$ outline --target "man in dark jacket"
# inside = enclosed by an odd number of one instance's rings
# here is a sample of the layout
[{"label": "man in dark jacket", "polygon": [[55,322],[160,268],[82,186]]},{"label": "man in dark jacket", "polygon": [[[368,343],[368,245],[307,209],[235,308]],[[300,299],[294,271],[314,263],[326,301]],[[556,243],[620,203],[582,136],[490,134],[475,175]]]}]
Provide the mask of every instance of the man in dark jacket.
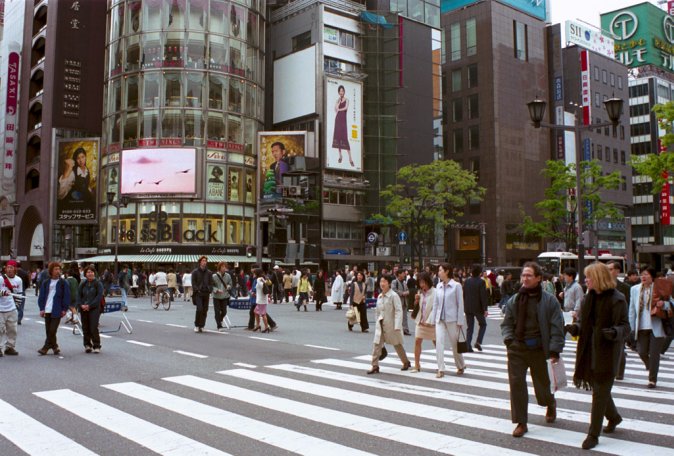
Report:
[{"label": "man in dark jacket", "polygon": [[[631,286],[623,281],[619,281],[618,277],[622,271],[622,267],[619,261],[611,261],[606,264],[613,278],[616,282],[616,289],[624,296],[626,301],[625,305],[627,313],[627,302],[630,298],[630,292]],[[623,347],[617,375],[616,376],[616,380],[623,380],[626,364],[626,357],[627,357],[623,343]],[[626,340],[627,343],[636,347],[636,341]],[[629,331],[626,338],[629,339]]]},{"label": "man in dark jacket", "polygon": [[471,344],[475,321],[476,318],[479,325],[479,329],[475,347],[479,351],[483,351],[481,346],[487,327],[486,318],[488,315],[488,297],[485,281],[481,279],[482,267],[476,264],[472,269],[470,278],[466,280],[463,288],[464,302],[464,307],[467,323],[466,341],[470,352],[473,351]]},{"label": "man in dark jacket", "polygon": [[199,265],[192,273],[193,303],[196,307],[194,332],[202,332],[205,325],[208,310],[210,295],[212,291],[212,272],[207,267],[208,262],[207,257],[203,256],[199,260]]},{"label": "man in dark jacket", "polygon": [[278,265],[273,266],[273,271],[271,275],[273,302],[275,304],[283,302],[283,273]]}]

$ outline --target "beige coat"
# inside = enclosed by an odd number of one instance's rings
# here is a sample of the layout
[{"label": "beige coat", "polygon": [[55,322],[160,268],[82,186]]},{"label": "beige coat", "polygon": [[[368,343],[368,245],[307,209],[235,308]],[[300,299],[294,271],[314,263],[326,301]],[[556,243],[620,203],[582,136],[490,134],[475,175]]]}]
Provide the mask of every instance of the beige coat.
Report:
[{"label": "beige coat", "polygon": [[393,345],[403,344],[403,331],[402,324],[403,310],[400,298],[394,291],[390,290],[385,294],[380,294],[377,300],[375,311],[375,319],[376,327],[374,339],[375,345],[381,341],[383,327],[383,339],[385,343]]},{"label": "beige coat", "polygon": [[[433,310],[433,305],[434,305],[436,289],[431,287],[428,291],[428,295],[425,302],[425,318],[422,322],[431,325],[435,325]],[[420,295],[419,306],[419,311],[415,320],[418,325],[422,321],[421,302],[421,297]]]}]

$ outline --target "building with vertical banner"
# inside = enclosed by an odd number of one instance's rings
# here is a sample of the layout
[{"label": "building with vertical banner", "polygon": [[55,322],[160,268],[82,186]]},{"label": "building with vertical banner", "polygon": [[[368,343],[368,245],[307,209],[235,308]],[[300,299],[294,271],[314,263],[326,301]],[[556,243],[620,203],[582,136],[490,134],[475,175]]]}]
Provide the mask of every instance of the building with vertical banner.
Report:
[{"label": "building with vertical banner", "polygon": [[[636,160],[648,153],[673,153],[662,149],[659,138],[665,134],[651,109],[656,105],[674,100],[674,18],[665,11],[650,3],[644,2],[625,8],[601,14],[601,28],[610,33],[615,42],[616,59],[629,68],[629,107],[631,146],[631,156]],[[674,248],[674,229],[671,211],[672,199],[671,184],[664,187],[658,195],[653,195],[651,180],[647,176],[633,175],[633,209],[631,213],[632,238],[639,262],[653,264],[659,269],[674,262],[672,255]]]},{"label": "building with vertical banner", "polygon": [[[579,122],[585,125],[608,122],[608,116],[603,104],[604,100],[615,97],[624,99],[624,106],[628,106],[628,68],[615,59],[614,41],[597,30],[577,21],[568,21],[562,26],[558,24],[549,26],[547,30],[550,76],[551,83],[548,114],[553,123],[571,125]],[[581,160],[595,160],[600,165],[602,174],[618,172],[623,181],[617,189],[601,191],[602,201],[611,201],[622,214],[619,220],[600,220],[595,224],[586,224],[583,228],[586,246],[593,254],[597,252],[631,256],[631,240],[625,218],[632,206],[632,175],[630,143],[630,130],[627,115],[623,115],[620,125],[582,131],[582,147]],[[573,132],[553,131],[551,140],[551,159],[564,160],[566,164],[576,163],[576,142]],[[558,246],[550,245],[545,250],[571,249],[575,246]],[[561,46],[563,38],[562,28],[566,31],[565,47]],[[590,215],[594,208],[587,206],[586,215]]]}]

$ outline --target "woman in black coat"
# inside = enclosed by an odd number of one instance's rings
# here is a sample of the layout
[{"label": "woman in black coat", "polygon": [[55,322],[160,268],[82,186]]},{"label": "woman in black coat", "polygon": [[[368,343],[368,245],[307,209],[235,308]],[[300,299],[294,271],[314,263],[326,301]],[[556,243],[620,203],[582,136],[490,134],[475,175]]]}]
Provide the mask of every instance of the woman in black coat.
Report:
[{"label": "woman in black coat", "polygon": [[575,386],[593,390],[590,423],[587,437],[582,444],[582,449],[591,449],[597,445],[604,416],[608,419],[608,425],[603,429],[604,433],[612,433],[622,420],[612,398],[611,393],[614,380],[618,371],[624,342],[630,330],[625,297],[616,290],[616,283],[606,265],[596,262],[584,268],[588,292],[581,307],[579,321],[566,327],[571,334],[580,336],[577,347],[575,372],[573,378]]},{"label": "woman in black coat", "polygon": [[319,270],[313,284],[314,298],[315,303],[316,307],[316,311],[322,311],[322,307],[323,303],[327,302],[325,287],[325,274],[323,270]]}]

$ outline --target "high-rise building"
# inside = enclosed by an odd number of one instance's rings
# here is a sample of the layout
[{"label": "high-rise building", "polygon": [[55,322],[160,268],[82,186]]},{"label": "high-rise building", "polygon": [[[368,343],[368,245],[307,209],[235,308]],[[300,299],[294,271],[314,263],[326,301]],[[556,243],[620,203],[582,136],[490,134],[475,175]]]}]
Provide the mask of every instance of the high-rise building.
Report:
[{"label": "high-rise building", "polygon": [[[480,262],[482,254],[489,265],[519,264],[538,255],[542,247],[541,240],[525,238],[521,233],[522,210],[533,214],[535,203],[541,200],[548,183],[541,172],[549,158],[549,130],[532,128],[526,104],[538,96],[543,99],[549,98],[549,88],[545,28],[546,12],[545,3],[522,1],[488,1],[444,0],[441,5],[442,13],[441,22],[445,38],[445,56],[443,71],[446,112],[446,158],[454,160],[478,174],[480,185],[486,188],[485,200],[469,203],[459,225],[450,230],[449,241],[450,259],[459,265]],[[481,252],[481,232],[485,234],[486,252]]]},{"label": "high-rise building", "polygon": [[143,254],[164,254],[166,262],[193,262],[201,255],[208,255],[210,261],[255,261],[245,255],[256,242],[255,212],[258,190],[255,150],[257,134],[262,128],[264,101],[265,1],[193,0],[189,1],[135,0],[109,1],[105,58],[105,92],[101,146],[100,187],[100,252],[111,256],[117,250],[120,261],[144,261]]},{"label": "high-rise building", "polygon": [[[610,32],[615,41],[616,59],[630,68],[629,87],[629,112],[631,136],[631,156],[634,161],[648,154],[673,153],[661,149],[660,138],[667,132],[659,124],[653,111],[653,106],[674,100],[674,18],[653,4],[645,2],[600,15],[602,29]],[[674,219],[671,215],[672,195],[671,184],[664,187],[658,196],[653,194],[652,180],[647,176],[633,175],[633,209],[631,213],[632,237],[639,262],[652,264],[659,268],[673,263],[672,252],[674,248]]]}]

